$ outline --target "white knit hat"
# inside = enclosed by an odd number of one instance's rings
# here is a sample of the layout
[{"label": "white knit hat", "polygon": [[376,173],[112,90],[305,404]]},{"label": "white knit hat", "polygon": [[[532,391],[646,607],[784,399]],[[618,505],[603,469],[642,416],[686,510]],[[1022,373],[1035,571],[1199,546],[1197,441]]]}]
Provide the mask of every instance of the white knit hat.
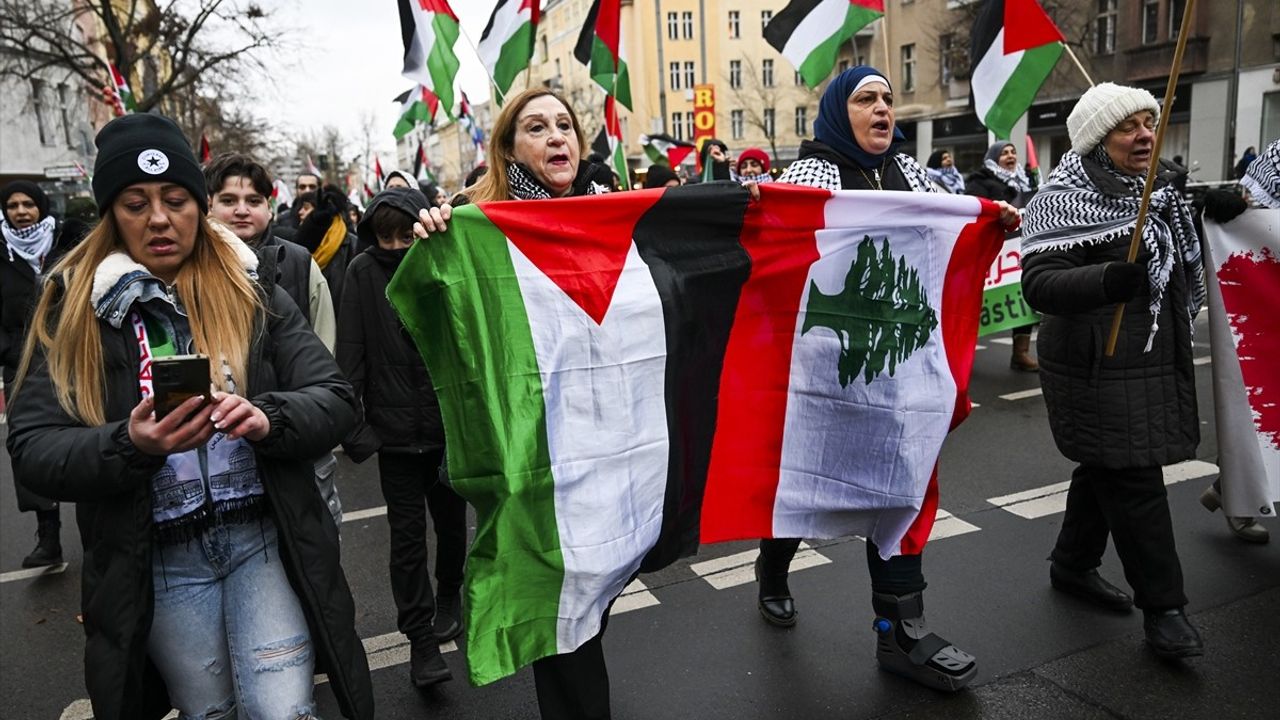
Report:
[{"label": "white knit hat", "polygon": [[1083,155],[1091,151],[1122,121],[1134,113],[1149,109],[1159,119],[1159,106],[1154,96],[1144,89],[1104,82],[1091,88],[1080,98],[1067,119],[1067,126],[1073,152]]}]

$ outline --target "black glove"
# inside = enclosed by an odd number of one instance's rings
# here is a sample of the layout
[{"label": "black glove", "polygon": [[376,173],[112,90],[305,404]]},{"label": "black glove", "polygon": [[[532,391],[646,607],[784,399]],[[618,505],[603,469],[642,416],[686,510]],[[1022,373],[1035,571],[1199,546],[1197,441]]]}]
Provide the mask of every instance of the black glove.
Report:
[{"label": "black glove", "polygon": [[1108,262],[1103,269],[1103,283],[1105,296],[1109,302],[1118,303],[1130,301],[1148,286],[1147,270],[1145,266],[1139,263],[1119,262]]},{"label": "black glove", "polygon": [[1208,190],[1203,199],[1204,216],[1220,224],[1226,223],[1237,217],[1247,209],[1247,204],[1243,197],[1237,192],[1226,190]]}]

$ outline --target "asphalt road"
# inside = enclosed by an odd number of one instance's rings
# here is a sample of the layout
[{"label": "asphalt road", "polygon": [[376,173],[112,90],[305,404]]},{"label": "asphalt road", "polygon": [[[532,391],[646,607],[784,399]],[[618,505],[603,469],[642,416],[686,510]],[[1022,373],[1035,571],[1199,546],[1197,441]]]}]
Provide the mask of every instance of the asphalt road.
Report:
[{"label": "asphalt road", "polygon": [[[1204,512],[1195,499],[1217,470],[1208,362],[1198,368],[1203,437],[1198,461],[1167,469],[1170,497],[1194,620],[1205,635],[1208,653],[1200,660],[1173,667],[1158,662],[1141,646],[1141,615],[1104,615],[1049,590],[1046,558],[1058,528],[1071,466],[1053,447],[1036,376],[1009,371],[1007,338],[985,338],[975,366],[971,394],[980,407],[951,437],[942,456],[940,518],[925,558],[927,615],[931,627],[980,659],[980,672],[971,690],[952,696],[942,696],[876,670],[869,588],[861,540],[815,541],[797,557],[791,584],[801,616],[796,628],[780,631],[759,620],[750,572],[754,543],[705,546],[698,556],[641,578],[618,602],[606,639],[616,718],[805,719],[848,718],[1226,718],[1253,715],[1267,705],[1280,659],[1280,543],[1248,547],[1229,537],[1221,517]],[[7,455],[0,471],[0,717],[77,720],[90,717],[82,675],[82,632],[75,620],[81,550],[69,507],[64,512],[65,571],[30,577],[16,571],[33,544],[34,517],[16,513]],[[344,562],[357,602],[357,628],[369,651],[380,718],[537,718],[530,672],[478,689],[466,684],[464,657],[449,644],[446,657],[457,679],[431,692],[419,693],[407,683],[407,641],[396,632],[386,568],[387,533],[374,460],[357,467],[342,457],[340,487],[348,518],[342,530]],[[323,685],[316,691],[322,714],[339,718],[331,693]],[[1109,553],[1103,573],[1122,585],[1118,561]]]}]

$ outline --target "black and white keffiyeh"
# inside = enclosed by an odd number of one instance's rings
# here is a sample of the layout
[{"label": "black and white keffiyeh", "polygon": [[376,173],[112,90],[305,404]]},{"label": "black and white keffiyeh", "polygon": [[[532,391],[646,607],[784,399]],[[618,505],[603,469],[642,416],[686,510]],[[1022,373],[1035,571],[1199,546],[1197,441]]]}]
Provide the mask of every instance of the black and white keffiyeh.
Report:
[{"label": "black and white keffiyeh", "polygon": [[1256,203],[1267,208],[1280,208],[1280,138],[1268,146],[1249,166],[1240,184],[1248,191]]},{"label": "black and white keffiyeh", "polygon": [[[535,178],[531,172],[521,164],[513,163],[507,167],[507,176],[511,195],[516,198],[525,200],[542,199],[549,199],[553,197],[545,186]],[[572,195],[590,195],[603,194],[609,192],[609,188],[584,177],[584,172],[580,169],[578,177],[575,181]]]},{"label": "black and white keffiyeh", "polygon": [[44,260],[52,249],[56,222],[52,216],[47,216],[32,225],[19,230],[10,226],[6,218],[0,218],[0,230],[7,245],[10,262],[14,261],[16,255],[26,261],[38,277],[42,272]]},{"label": "black and white keffiyeh", "polygon": [[942,168],[926,168],[929,178],[943,187],[951,194],[965,194],[965,184],[963,176],[954,166]]},{"label": "black and white keffiyeh", "polygon": [[[823,158],[810,156],[793,162],[779,178],[778,182],[821,188],[835,192],[842,189],[840,170],[836,164]],[[913,157],[900,153],[894,156],[894,160],[908,184],[912,192],[938,192],[937,187],[933,184],[924,168]]]},{"label": "black and white keffiyeh", "polygon": [[1021,165],[1015,167],[1015,171],[1008,171],[992,160],[989,159],[984,161],[984,167],[991,171],[996,177],[1020,193],[1031,192],[1032,188],[1030,181]]},{"label": "black and white keffiyeh", "polygon": [[[1023,217],[1021,251],[1024,256],[1039,252],[1071,249],[1075,247],[1104,244],[1119,240],[1128,241],[1135,227],[1144,185],[1144,177],[1126,175],[1116,170],[1104,148],[1098,146],[1085,159],[1073,151],[1066,152],[1045,184],[1029,203]],[[1153,192],[1142,236],[1143,245],[1152,256],[1147,265],[1151,291],[1150,311],[1153,317],[1146,350],[1150,351],[1158,326],[1158,318],[1171,275],[1176,268],[1185,275],[1188,290],[1187,303],[1190,318],[1195,318],[1206,297],[1199,242],[1188,206],[1174,187],[1168,185]],[[1096,177],[1116,192],[1103,191]]]}]

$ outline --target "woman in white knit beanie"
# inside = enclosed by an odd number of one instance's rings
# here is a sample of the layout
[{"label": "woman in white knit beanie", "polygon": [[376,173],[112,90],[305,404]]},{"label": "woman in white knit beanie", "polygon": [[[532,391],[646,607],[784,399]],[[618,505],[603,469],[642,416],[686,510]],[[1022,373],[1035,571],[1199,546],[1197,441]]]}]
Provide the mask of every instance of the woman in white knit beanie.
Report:
[{"label": "woman in white knit beanie", "polygon": [[[1199,434],[1192,350],[1192,320],[1205,300],[1198,242],[1188,206],[1174,188],[1162,182],[1154,189],[1136,263],[1126,261],[1148,168],[1154,160],[1154,131],[1161,108],[1146,90],[1105,83],[1086,91],[1067,120],[1072,147],[1025,210],[1022,242],[1023,288],[1027,301],[1044,315],[1037,347],[1050,426],[1061,453],[1079,465],[1073,473],[1061,529],[1050,559],[1052,587],[1113,611],[1128,612],[1134,604],[1144,611],[1145,640],[1160,657],[1178,658],[1202,654],[1202,641],[1182,610],[1187,605],[1161,467],[1195,457]],[[1110,535],[1133,592],[1132,598],[1097,574]],[[1103,353],[1117,303],[1127,303],[1114,356]]]}]

